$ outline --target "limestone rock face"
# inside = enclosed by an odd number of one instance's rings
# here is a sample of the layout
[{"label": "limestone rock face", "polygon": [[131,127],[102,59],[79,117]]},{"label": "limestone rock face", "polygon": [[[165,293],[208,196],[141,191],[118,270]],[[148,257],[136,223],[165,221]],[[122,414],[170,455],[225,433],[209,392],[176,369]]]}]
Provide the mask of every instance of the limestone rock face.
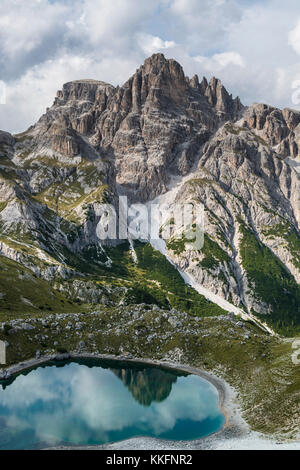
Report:
[{"label": "limestone rock face", "polygon": [[[263,249],[269,250],[266,255],[272,258],[272,254],[284,264],[297,282],[300,283],[299,257],[299,227],[300,223],[299,204],[299,193],[300,187],[298,174],[275,151],[248,129],[228,123],[221,127],[204,147],[196,171],[178,187],[172,202],[178,204],[198,202],[204,205],[206,214],[205,225],[205,238],[203,250],[199,252],[183,249],[176,251],[176,241],[167,244],[167,254],[179,267],[192,275],[200,285],[231,302],[261,314],[268,314],[273,311],[271,305],[261,299],[253,289],[252,278],[247,269],[247,255],[253,250],[253,258]],[[289,234],[294,230],[297,249],[293,250]]]},{"label": "limestone rock face", "polygon": [[146,201],[164,192],[171,175],[185,175],[195,163],[195,158],[199,149],[222,122],[236,119],[243,108],[238,98],[234,99],[227,92],[219,80],[214,79],[208,84],[205,78],[200,85],[197,75],[190,80],[185,75],[181,66],[175,60],[168,60],[161,54],[155,54],[147,60],[123,86],[115,88],[105,83],[92,80],[84,80],[67,83],[58,93],[53,105],[40,120],[31,132],[34,137],[38,147],[46,148],[68,157],[74,157],[81,155],[93,157],[95,152],[104,154],[112,160],[116,170],[116,181],[124,191],[130,195],[132,200]]},{"label": "limestone rock face", "polygon": [[286,108],[282,110],[265,104],[254,104],[247,109],[243,116],[241,123],[243,126],[247,126],[252,129],[272,147],[276,147],[277,153],[285,157],[297,157],[300,153],[300,112]]},{"label": "limestone rock face", "polygon": [[224,118],[227,120],[236,120],[240,113],[243,108],[239,98],[237,96],[234,100],[228,93],[224,86],[222,85],[220,80],[213,77],[208,84],[202,81],[202,88],[206,97],[207,97],[210,104],[219,112],[224,114]]},{"label": "limestone rock face", "polygon": [[3,145],[11,147],[14,143],[14,139],[13,136],[9,133],[8,132],[0,131],[0,145],[3,146],[5,146]]},{"label": "limestone rock face", "polygon": [[88,79],[86,80],[79,80],[67,83],[63,85],[63,89],[57,93],[57,96],[54,103],[56,105],[62,106],[67,104],[67,102],[78,101],[94,103],[95,101],[99,102],[115,88],[113,86],[104,82],[99,81],[95,80]]},{"label": "limestone rock face", "polygon": [[207,140],[223,119],[234,119],[242,108],[241,104],[231,98],[218,80],[214,87],[213,81],[205,90],[199,83],[198,77],[194,77],[191,81],[186,77],[180,65],[175,60],[166,60],[162,54],[156,54],[145,61],[145,63],[127,83],[113,94],[108,101],[107,109],[101,116],[98,124],[99,132],[99,145],[112,150],[116,162],[117,182],[137,200],[148,200],[165,191],[170,175],[185,175],[194,164],[198,150]]},{"label": "limestone rock face", "polygon": [[[117,195],[126,194],[131,202],[150,202],[156,197],[171,204],[187,202],[204,204],[206,217],[204,249],[199,251],[189,251],[182,240],[179,246],[175,239],[167,244],[167,254],[178,267],[192,275],[202,287],[236,305],[257,313],[280,315],[276,310],[282,298],[287,299],[284,308],[290,305],[297,311],[297,287],[300,281],[299,237],[300,219],[299,188],[300,150],[300,112],[289,109],[281,110],[265,104],[255,104],[245,109],[239,99],[231,96],[217,78],[199,80],[198,76],[186,77],[182,68],[175,60],[168,60],[161,54],[153,54],[124,85],[115,87],[97,80],[81,80],[67,83],[57,94],[54,103],[33,127],[16,136],[0,131],[0,217],[1,237],[0,254],[27,266],[38,275],[50,280],[59,275],[65,279],[73,279],[81,269],[88,272],[90,260],[109,270],[112,264],[107,248],[107,242],[100,242],[96,234],[96,227],[102,221],[99,210],[101,203],[117,203]],[[269,298],[260,284],[262,277],[268,279],[273,298]],[[268,272],[268,265],[272,266],[274,274]]]}]

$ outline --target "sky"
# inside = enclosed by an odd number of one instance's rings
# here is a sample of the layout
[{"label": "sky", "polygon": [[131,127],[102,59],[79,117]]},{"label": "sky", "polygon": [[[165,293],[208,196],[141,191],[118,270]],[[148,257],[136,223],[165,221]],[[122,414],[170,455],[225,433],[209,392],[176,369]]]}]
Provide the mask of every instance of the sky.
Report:
[{"label": "sky", "polygon": [[0,104],[0,129],[14,133],[23,131],[35,122],[53,102],[56,92],[68,81],[85,78],[97,79],[121,86],[152,53],[161,52],[168,58],[175,58],[183,67],[186,75],[213,76],[220,78],[230,93],[240,96],[243,104],[248,105],[254,102],[265,102],[274,106],[300,109],[300,0],[150,0],[0,0]]}]

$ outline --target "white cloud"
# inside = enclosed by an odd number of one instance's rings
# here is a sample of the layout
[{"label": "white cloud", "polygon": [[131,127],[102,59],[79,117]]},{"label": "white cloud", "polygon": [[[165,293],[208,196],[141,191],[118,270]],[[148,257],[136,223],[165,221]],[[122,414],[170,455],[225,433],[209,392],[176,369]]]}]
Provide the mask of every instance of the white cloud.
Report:
[{"label": "white cloud", "polygon": [[201,63],[205,69],[210,72],[218,72],[227,67],[234,65],[240,67],[245,67],[245,62],[239,53],[235,52],[226,52],[224,53],[215,54],[210,57],[199,56],[195,57],[195,61]]},{"label": "white cloud", "polygon": [[295,28],[290,31],[288,38],[288,42],[290,46],[294,49],[297,54],[300,54],[300,20],[299,20]]},{"label": "white cloud", "polygon": [[[103,438],[111,431],[115,432],[134,427],[142,429],[148,434],[159,434],[172,430],[176,422],[181,420],[200,421],[211,418],[215,418],[219,415],[218,398],[218,392],[210,383],[197,376],[179,377],[172,386],[172,390],[167,399],[161,402],[152,401],[151,406],[146,407],[140,406],[122,382],[112,371],[96,368],[89,368],[72,363],[61,368],[49,367],[35,370],[25,377],[21,376],[5,390],[0,390],[0,406],[5,412],[6,425],[18,431],[27,429],[36,434],[36,441],[59,442],[66,440],[70,442],[81,442],[88,441],[89,437],[95,440]],[[185,400],[188,394],[190,400]]]},{"label": "white cloud", "polygon": [[2,105],[6,104],[6,86],[4,82],[0,80],[0,105]]},{"label": "white cloud", "polygon": [[40,61],[60,46],[60,41],[64,33],[65,27],[65,19],[68,14],[69,10],[66,6],[60,3],[51,4],[46,0],[26,0],[26,2],[17,0],[1,0],[0,35],[0,41],[1,47],[0,58],[1,72],[8,76],[12,76],[18,73],[19,69],[25,69],[29,66],[34,64],[37,59]]},{"label": "white cloud", "polygon": [[223,68],[229,65],[236,65],[241,67],[245,67],[245,63],[243,59],[239,53],[235,52],[225,52],[223,53],[215,54],[212,56],[212,60],[216,62],[222,68]]},{"label": "white cloud", "polygon": [[162,40],[160,37],[142,33],[137,35],[138,42],[141,48],[145,54],[150,55],[157,52],[162,51],[164,52],[167,49],[173,48],[177,45],[174,41]]},{"label": "white cloud", "polygon": [[255,101],[262,101],[279,106],[293,106],[291,86],[293,81],[299,78],[300,70],[299,58],[300,50],[300,19],[298,0],[287,0],[283,3],[278,0],[265,1],[227,0],[154,0],[150,2],[134,0],[46,0],[0,0],[2,11],[0,19],[0,80],[6,83],[7,95],[7,104],[0,107],[0,130],[21,131],[36,121],[45,108],[51,104],[57,90],[68,80],[90,77],[121,85],[140,65],[148,55],[160,51],[180,62],[188,75],[215,75],[222,80],[231,93],[240,95],[245,105]]},{"label": "white cloud", "polygon": [[20,79],[8,83],[6,87],[6,105],[0,108],[0,129],[9,129],[15,132],[20,132],[36,121],[45,111],[46,107],[51,106],[57,91],[65,82],[83,78],[89,78],[100,79],[115,84],[124,82],[135,69],[135,63],[126,58],[104,58],[97,60],[93,57],[77,55],[72,55],[65,53],[58,57],[44,62],[29,69]]},{"label": "white cloud", "polygon": [[148,16],[153,14],[160,1],[154,0],[150,2],[142,2],[139,0],[116,0],[112,1],[102,0],[83,0],[81,8],[80,22],[92,44],[104,43],[113,44],[117,41],[122,48],[121,39],[133,35],[137,28],[142,27],[142,23],[146,20]]},{"label": "white cloud", "polygon": [[243,10],[239,5],[239,1],[231,0],[172,0],[168,13],[170,15],[168,27],[173,34],[177,36],[176,42],[180,41],[185,43],[193,54],[202,55],[207,55],[208,52],[226,47],[227,35],[231,25],[240,20],[242,16]]}]

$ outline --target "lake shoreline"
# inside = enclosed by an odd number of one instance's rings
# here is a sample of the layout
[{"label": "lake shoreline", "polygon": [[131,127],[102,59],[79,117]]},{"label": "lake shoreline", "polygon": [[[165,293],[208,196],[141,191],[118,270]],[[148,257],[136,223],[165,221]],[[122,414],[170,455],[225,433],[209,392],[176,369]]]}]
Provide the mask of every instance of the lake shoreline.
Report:
[{"label": "lake shoreline", "polygon": [[[106,354],[78,353],[67,353],[65,354],[56,354],[44,356],[19,363],[6,369],[0,369],[0,381],[7,381],[22,373],[53,362],[71,361],[81,359],[108,360],[152,366],[196,375],[208,381],[217,389],[219,397],[219,406],[225,417],[225,423],[221,429],[203,438],[187,441],[177,441],[146,437],[141,436],[103,445],[83,446],[60,446],[48,448],[43,450],[181,450],[185,451],[192,450],[212,450],[223,449],[227,450],[242,449],[300,449],[300,441],[279,441],[260,433],[251,430],[242,417],[241,411],[236,396],[236,391],[226,381],[214,374],[186,364],[121,355],[117,356]],[[6,375],[5,380],[2,375]]]},{"label": "lake shoreline", "polygon": [[232,437],[244,435],[247,431],[248,427],[241,417],[236,404],[232,403],[235,392],[224,380],[209,372],[184,364],[158,360],[153,360],[146,358],[137,358],[129,356],[116,356],[108,354],[98,355],[87,353],[66,353],[64,354],[54,354],[28,360],[2,370],[1,381],[8,381],[22,373],[53,362],[59,362],[80,359],[107,360],[145,365],[164,368],[163,369],[183,372],[201,377],[211,383],[217,390],[219,398],[219,406],[221,411],[225,417],[225,422],[221,429],[206,437],[191,441],[174,441],[143,437],[132,438],[121,442],[96,446],[86,446],[56,447],[56,449],[108,449],[112,446],[120,445],[131,442],[137,448],[139,440],[153,443],[155,442],[160,445],[163,443],[168,446],[188,445],[192,444],[202,449],[207,439],[211,439],[216,436],[221,440],[223,435]]}]

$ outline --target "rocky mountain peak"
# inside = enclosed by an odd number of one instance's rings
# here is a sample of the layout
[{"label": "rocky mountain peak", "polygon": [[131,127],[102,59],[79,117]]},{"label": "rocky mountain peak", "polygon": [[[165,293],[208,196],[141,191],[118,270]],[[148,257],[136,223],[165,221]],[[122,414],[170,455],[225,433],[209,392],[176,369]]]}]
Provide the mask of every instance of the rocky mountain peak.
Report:
[{"label": "rocky mountain peak", "polygon": [[226,89],[222,84],[220,80],[214,77],[213,76],[208,84],[207,79],[204,77],[202,81],[201,86],[202,91],[207,98],[210,105],[214,107],[217,111],[231,116],[231,118],[236,118],[244,108],[238,96],[234,100],[232,95],[228,93]]},{"label": "rocky mountain peak", "polygon": [[189,85],[182,68],[179,63],[172,59],[166,59],[163,54],[154,54],[146,59],[144,63],[129,80],[124,86],[125,89],[130,89],[132,95],[128,98],[132,101],[133,110],[137,111],[139,107],[145,105],[157,107],[162,109],[173,105],[181,106],[185,99],[184,95],[188,93]]},{"label": "rocky mountain peak", "polygon": [[190,80],[185,74],[180,64],[172,59],[166,59],[163,54],[152,54],[123,86],[114,87],[104,82],[90,79],[78,80],[66,83],[58,93],[53,106],[45,113],[30,132],[34,139],[32,146],[40,150],[70,157],[95,157],[104,154],[113,160],[118,184],[125,189],[134,200],[149,200],[165,191],[171,175],[185,175],[194,164],[201,147],[222,123],[228,120],[236,120],[243,108],[239,100],[232,98],[218,79],[212,78],[209,83],[204,77],[200,84],[197,74]]},{"label": "rocky mountain peak", "polygon": [[[233,98],[217,77],[199,79],[195,74],[190,80],[176,61],[154,53],[123,86],[114,87],[101,81],[85,79],[66,83],[58,94],[53,105],[31,129],[15,136],[0,131],[0,222],[2,230],[0,253],[25,265],[47,279],[54,279],[58,272],[67,277],[95,258],[98,267],[104,265],[109,270],[113,261],[105,255],[105,245],[96,238],[96,228],[99,221],[96,210],[103,201],[116,203],[118,195],[126,194],[130,202],[148,202],[158,197],[160,202],[203,204],[206,214],[204,248],[193,252],[186,247],[184,240],[171,239],[166,245],[167,256],[184,272],[193,278],[214,303],[217,298],[253,313],[265,314],[270,317],[270,324],[280,329],[290,327],[293,321],[299,323],[299,230],[300,226],[298,160],[300,144],[300,112],[289,109],[281,110],[265,104],[256,104],[245,109],[238,98]],[[24,241],[34,242],[29,251],[18,249]]]},{"label": "rocky mountain peak", "polygon": [[166,59],[164,55],[159,53],[153,55],[145,60],[143,65],[140,67],[139,71],[142,71],[144,75],[149,75],[153,77],[162,74],[166,74],[166,76],[173,77],[174,81],[181,82],[185,82],[185,75],[183,69],[179,63],[173,59]]},{"label": "rocky mountain peak", "polygon": [[0,145],[4,145],[11,146],[14,144],[14,140],[13,136],[9,133],[4,131],[0,131]]},{"label": "rocky mountain peak", "polygon": [[270,145],[281,155],[284,157],[298,157],[300,153],[300,112],[298,111],[287,108],[281,110],[275,107],[261,103],[255,103],[246,110],[240,122],[241,126],[246,126],[253,130]]},{"label": "rocky mountain peak", "polygon": [[190,81],[190,85],[192,88],[199,89],[199,78],[197,74],[195,74]]},{"label": "rocky mountain peak", "polygon": [[100,94],[105,93],[110,94],[114,88],[113,86],[104,82],[96,80],[90,79],[83,79],[69,82],[64,84],[61,91],[60,89],[57,93],[57,96],[54,102],[54,105],[63,105],[70,101],[78,101],[76,100],[89,101],[94,103],[99,95]]}]

